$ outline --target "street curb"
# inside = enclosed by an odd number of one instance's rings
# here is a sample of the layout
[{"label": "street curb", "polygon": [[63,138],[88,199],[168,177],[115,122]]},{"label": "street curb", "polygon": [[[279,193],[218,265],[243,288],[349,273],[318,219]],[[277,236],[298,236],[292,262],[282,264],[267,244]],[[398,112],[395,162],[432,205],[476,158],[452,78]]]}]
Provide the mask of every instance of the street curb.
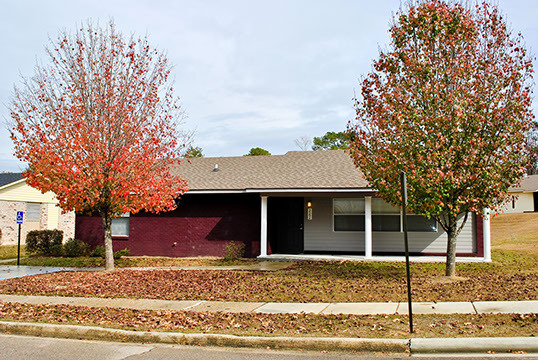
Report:
[{"label": "street curb", "polygon": [[0,332],[21,335],[77,339],[105,340],[110,341],[145,343],[154,343],[213,346],[262,348],[295,350],[336,351],[377,352],[404,353],[409,353],[409,339],[378,339],[306,337],[275,337],[241,336],[218,334],[206,334],[136,331],[114,329],[89,326],[12,322],[0,321]]},{"label": "street curb", "polygon": [[332,351],[381,352],[416,354],[471,353],[515,353],[519,352],[532,353],[538,353],[538,337],[442,338],[383,339],[344,338],[326,337],[281,337],[241,336],[221,334],[209,334],[148,331],[136,331],[115,329],[92,326],[68,325],[0,321],[0,333],[7,333],[17,335],[37,336],[59,338],[114,341],[119,342],[150,343],[234,347],[263,348],[295,350]]},{"label": "street curb", "polygon": [[436,353],[486,353],[490,352],[499,353],[512,353],[517,352],[534,353],[538,353],[538,337],[492,337],[488,338],[480,337],[474,338],[414,338],[410,340],[410,350],[412,354],[425,353],[433,354]]}]

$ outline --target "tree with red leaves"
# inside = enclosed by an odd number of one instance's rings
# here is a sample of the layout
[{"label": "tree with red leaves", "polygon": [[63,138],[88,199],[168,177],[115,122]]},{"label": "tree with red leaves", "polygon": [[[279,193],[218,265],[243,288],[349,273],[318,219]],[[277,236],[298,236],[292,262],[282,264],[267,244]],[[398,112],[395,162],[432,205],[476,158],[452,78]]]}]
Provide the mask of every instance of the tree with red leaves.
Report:
[{"label": "tree with red leaves", "polygon": [[348,125],[348,132],[356,136],[350,143],[350,151],[355,163],[385,200],[394,205],[402,205],[399,176],[401,170],[407,173],[409,210],[436,220],[447,234],[446,276],[455,276],[456,239],[466,222],[471,211],[479,215],[484,208],[499,208],[507,198],[507,189],[521,180],[528,162],[525,139],[533,118],[531,104],[533,63],[522,44],[521,34],[513,37],[497,8],[485,2],[474,6],[464,6],[457,2],[438,0],[426,0],[410,3],[397,14],[390,29],[391,41],[389,49],[380,52],[379,59],[374,62],[372,71],[362,81],[361,96],[355,99],[356,120]]},{"label": "tree with red leaves", "polygon": [[170,78],[170,66],[165,55],[151,48],[146,37],[125,39],[112,22],[104,28],[87,23],[74,33],[64,32],[46,49],[50,60],[49,66],[37,64],[34,77],[24,80],[22,88],[15,88],[11,108],[12,125],[11,136],[15,146],[15,155],[29,166],[24,174],[28,184],[44,192],[54,191],[63,211],[74,211],[99,215],[103,221],[107,271],[114,269],[111,227],[112,219],[126,213],[135,213],[143,209],[156,212],[171,210],[176,207],[176,199],[186,191],[186,182],[170,174],[170,168],[178,162],[183,138],[178,128],[181,116]]}]

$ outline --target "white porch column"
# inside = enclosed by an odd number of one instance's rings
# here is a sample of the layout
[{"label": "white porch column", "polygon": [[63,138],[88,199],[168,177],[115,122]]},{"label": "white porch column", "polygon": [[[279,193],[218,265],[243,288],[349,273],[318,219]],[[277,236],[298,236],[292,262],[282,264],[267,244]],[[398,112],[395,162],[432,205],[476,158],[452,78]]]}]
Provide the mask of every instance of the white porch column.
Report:
[{"label": "white porch column", "polygon": [[261,222],[260,245],[260,256],[267,256],[267,201],[267,196],[261,196]]},{"label": "white porch column", "polygon": [[371,210],[372,196],[365,196],[365,232],[364,230],[365,237],[365,246],[364,244],[365,252],[365,258],[368,259],[372,258],[372,223]]},{"label": "white porch column", "polygon": [[486,208],[485,207],[483,214],[483,241],[484,261],[487,262],[491,262],[491,247],[490,224],[490,209]]}]

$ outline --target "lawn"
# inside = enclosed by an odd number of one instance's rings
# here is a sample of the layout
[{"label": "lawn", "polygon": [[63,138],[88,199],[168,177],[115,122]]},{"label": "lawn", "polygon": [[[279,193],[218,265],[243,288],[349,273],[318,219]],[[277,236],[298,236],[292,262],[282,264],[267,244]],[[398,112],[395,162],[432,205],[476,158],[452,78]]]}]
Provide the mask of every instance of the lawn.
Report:
[{"label": "lawn", "polygon": [[[272,272],[250,271],[175,270],[141,271],[125,269],[113,272],[58,273],[0,281],[0,292],[12,294],[41,294],[46,295],[145,298],[183,300],[260,301],[287,302],[367,302],[406,301],[405,263],[376,262],[348,262],[298,262],[286,269]],[[538,254],[536,246],[538,242],[538,214],[505,214],[492,218],[493,263],[479,263],[457,264],[458,279],[448,280],[443,276],[445,264],[433,264],[417,263],[411,265],[413,297],[414,301],[538,300]],[[118,261],[118,266],[157,265],[161,266],[214,265],[220,263],[217,259],[126,258]]]},{"label": "lawn", "polygon": [[538,213],[520,213],[516,214],[505,214],[497,215],[492,218],[491,225],[492,248],[494,251],[506,251],[538,259]]},{"label": "lawn", "polygon": [[[37,322],[61,324],[94,325],[104,327],[134,330],[165,331],[178,331],[188,333],[219,333],[248,336],[312,336],[376,338],[408,338],[408,317],[400,315],[385,315],[379,316],[294,314],[214,313],[207,312],[134,310],[128,309],[102,309],[80,306],[58,305],[40,305],[0,303],[0,318],[9,321]],[[497,337],[534,336],[538,335],[538,315],[484,314],[486,315],[414,315],[414,337]]]},{"label": "lawn", "polygon": [[[406,301],[405,265],[401,263],[390,264],[345,262],[340,264],[326,263],[302,262],[283,270],[272,272],[248,271],[174,270],[147,271],[123,270],[112,272],[75,272],[46,274],[38,276],[5,280],[0,282],[0,292],[12,294],[30,294],[74,296],[118,297],[181,300],[262,301],[287,302],[349,302]],[[452,281],[444,281],[442,264],[417,264],[412,266],[413,282],[413,300],[418,301],[522,300],[538,299],[538,275],[535,270],[507,271],[508,266],[477,264],[460,266],[459,274],[462,278]]]},{"label": "lawn", "polygon": [[[0,248],[0,260],[5,259],[12,259],[17,257],[18,246],[16,245],[1,245]],[[21,256],[26,256],[25,247],[23,244],[21,247]]]},{"label": "lawn", "polygon": [[[180,267],[203,266],[217,266],[246,265],[256,263],[256,259],[242,259],[234,261],[225,261],[221,258],[213,257],[181,258],[157,257],[123,257],[114,261],[117,268],[142,267]],[[89,256],[71,258],[64,257],[32,256],[21,260],[21,265],[34,266],[74,267],[82,267],[86,268],[101,267],[105,267],[105,262],[104,258],[98,257],[87,257]]]}]

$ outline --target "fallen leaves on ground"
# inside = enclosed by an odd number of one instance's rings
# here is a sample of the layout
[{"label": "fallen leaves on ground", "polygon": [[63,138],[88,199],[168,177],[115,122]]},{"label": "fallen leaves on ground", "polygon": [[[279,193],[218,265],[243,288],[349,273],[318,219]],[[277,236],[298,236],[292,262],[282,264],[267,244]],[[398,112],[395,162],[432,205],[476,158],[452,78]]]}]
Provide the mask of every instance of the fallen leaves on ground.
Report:
[{"label": "fallen leaves on ground", "polygon": [[[368,302],[407,301],[404,264],[396,264],[379,266],[365,263],[320,264],[306,262],[294,265],[285,270],[275,272],[212,270],[119,270],[112,272],[62,272],[0,281],[0,293],[19,294],[142,298],[177,300],[197,300],[285,302]],[[538,272],[513,272],[491,271],[486,268],[471,268],[460,271],[462,278],[447,282],[435,280],[441,277],[441,267],[430,265],[413,265],[412,293],[414,301],[466,301],[533,300],[538,298]]]},{"label": "fallen leaves on ground", "polygon": [[[137,310],[63,305],[38,305],[11,303],[0,303],[0,320],[66,324],[93,325],[134,330],[148,330],[234,334],[239,335],[304,336],[324,336],[377,338],[381,337],[398,338],[409,338],[407,316],[397,315],[380,315],[374,316],[340,315],[290,314],[271,314],[207,312]],[[486,314],[488,315],[415,315],[414,320],[416,332],[415,337],[502,336],[535,336],[538,332],[538,314],[516,315]]]}]

